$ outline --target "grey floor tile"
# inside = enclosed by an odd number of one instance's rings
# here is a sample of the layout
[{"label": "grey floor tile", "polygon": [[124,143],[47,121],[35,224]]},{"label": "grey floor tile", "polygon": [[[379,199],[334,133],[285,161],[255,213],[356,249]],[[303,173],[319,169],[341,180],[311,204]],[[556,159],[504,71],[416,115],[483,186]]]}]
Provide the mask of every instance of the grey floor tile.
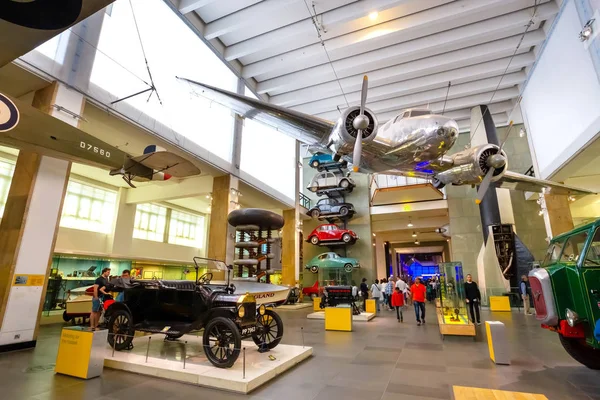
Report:
[{"label": "grey floor tile", "polygon": [[448,385],[444,385],[439,387],[431,387],[418,386],[406,384],[390,383],[387,388],[386,392],[402,395],[404,394],[414,396],[419,396],[438,399],[451,399],[451,395],[450,391],[451,389]]},{"label": "grey floor tile", "polygon": [[398,362],[396,366],[397,369],[408,370],[424,371],[433,372],[446,372],[447,369],[446,366],[441,365],[429,364],[421,364],[402,362]]},{"label": "grey floor tile", "polygon": [[380,400],[384,392],[384,387],[379,390],[368,390],[345,387],[331,386],[327,386],[317,394],[314,400]]},{"label": "grey floor tile", "polygon": [[408,342],[408,340],[405,344],[405,348],[410,349],[414,349],[428,351],[443,351],[443,348],[444,349],[442,344],[430,343],[424,343]]}]

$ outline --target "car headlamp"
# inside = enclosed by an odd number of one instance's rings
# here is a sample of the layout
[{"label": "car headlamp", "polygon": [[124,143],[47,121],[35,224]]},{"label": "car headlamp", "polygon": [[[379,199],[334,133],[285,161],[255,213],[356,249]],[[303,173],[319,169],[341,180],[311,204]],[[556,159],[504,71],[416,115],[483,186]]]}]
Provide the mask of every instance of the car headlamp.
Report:
[{"label": "car headlamp", "polygon": [[578,314],[574,311],[570,309],[567,308],[566,311],[566,319],[569,326],[573,327],[579,322],[579,318]]},{"label": "car headlamp", "polygon": [[266,312],[266,308],[265,306],[261,304],[258,309],[258,311],[261,316],[265,314]]},{"label": "car headlamp", "polygon": [[240,318],[244,318],[245,314],[245,307],[242,305],[238,307],[238,317]]}]

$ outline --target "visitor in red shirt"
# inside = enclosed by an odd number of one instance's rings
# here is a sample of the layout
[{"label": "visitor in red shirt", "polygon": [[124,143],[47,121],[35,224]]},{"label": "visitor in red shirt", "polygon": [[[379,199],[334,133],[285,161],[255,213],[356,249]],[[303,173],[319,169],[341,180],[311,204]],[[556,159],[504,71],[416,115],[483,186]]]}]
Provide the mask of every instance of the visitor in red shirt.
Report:
[{"label": "visitor in red shirt", "polygon": [[[417,325],[425,324],[425,303],[426,287],[421,282],[421,278],[416,278],[415,283],[411,286],[411,290],[412,298],[416,316]],[[419,315],[419,309],[421,312],[421,318]]]},{"label": "visitor in red shirt", "polygon": [[402,308],[404,305],[404,295],[400,290],[400,289],[396,287],[391,297],[391,303],[393,307],[395,307],[397,314],[398,322],[403,322],[403,319]]}]

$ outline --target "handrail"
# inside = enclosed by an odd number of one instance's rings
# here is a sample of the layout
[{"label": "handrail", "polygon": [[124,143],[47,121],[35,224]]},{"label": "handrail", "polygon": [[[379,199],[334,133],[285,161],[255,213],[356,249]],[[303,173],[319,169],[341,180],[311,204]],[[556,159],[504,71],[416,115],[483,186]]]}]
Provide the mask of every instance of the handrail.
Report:
[{"label": "handrail", "polygon": [[311,207],[311,199],[304,194],[305,193],[300,192],[299,195],[299,201],[301,206],[307,209],[310,209]]}]

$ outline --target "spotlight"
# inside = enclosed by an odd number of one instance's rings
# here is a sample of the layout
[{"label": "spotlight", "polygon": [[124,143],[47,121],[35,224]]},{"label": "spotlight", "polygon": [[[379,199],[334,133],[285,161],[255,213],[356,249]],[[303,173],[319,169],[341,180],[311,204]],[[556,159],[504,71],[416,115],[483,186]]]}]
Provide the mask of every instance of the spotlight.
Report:
[{"label": "spotlight", "polygon": [[378,17],[378,12],[376,11],[369,13],[369,18],[373,21],[375,21]]},{"label": "spotlight", "polygon": [[577,199],[573,196],[571,194],[568,198],[568,200],[571,202],[573,202]]},{"label": "spotlight", "polygon": [[412,236],[413,238],[417,237],[417,233],[413,231]]},{"label": "spotlight", "polygon": [[579,34],[579,38],[581,42],[585,42],[586,41],[591,37],[594,32],[593,31],[593,27],[592,27],[595,21],[595,19],[590,19],[585,25],[582,30]]},{"label": "spotlight", "polygon": [[415,245],[420,245],[420,243],[417,239],[415,242]]},{"label": "spotlight", "polygon": [[376,246],[376,244],[374,243],[371,245]]},{"label": "spotlight", "polygon": [[376,235],[374,232],[373,234],[372,234],[374,238]]},{"label": "spotlight", "polygon": [[542,209],[540,210],[539,210],[538,214],[539,216],[543,216],[544,212],[544,210]]},{"label": "spotlight", "polygon": [[412,223],[411,219],[409,217],[409,223],[407,225],[409,228],[414,226]]},{"label": "spotlight", "polygon": [[521,128],[519,133],[519,137],[521,137],[521,138],[525,136],[525,130],[522,128]]}]

